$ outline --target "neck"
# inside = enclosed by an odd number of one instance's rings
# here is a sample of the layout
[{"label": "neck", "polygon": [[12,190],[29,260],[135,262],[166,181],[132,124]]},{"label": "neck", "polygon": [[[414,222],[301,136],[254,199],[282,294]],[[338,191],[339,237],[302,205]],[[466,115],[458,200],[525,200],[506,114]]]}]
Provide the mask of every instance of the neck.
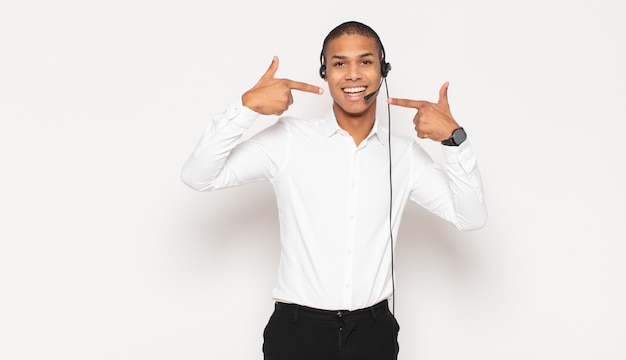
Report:
[{"label": "neck", "polygon": [[336,119],[339,126],[340,127],[351,135],[357,147],[367,136],[368,136],[375,122],[376,108],[376,104],[374,103],[363,112],[357,114],[349,113],[340,108],[337,104],[334,104],[333,108]]}]

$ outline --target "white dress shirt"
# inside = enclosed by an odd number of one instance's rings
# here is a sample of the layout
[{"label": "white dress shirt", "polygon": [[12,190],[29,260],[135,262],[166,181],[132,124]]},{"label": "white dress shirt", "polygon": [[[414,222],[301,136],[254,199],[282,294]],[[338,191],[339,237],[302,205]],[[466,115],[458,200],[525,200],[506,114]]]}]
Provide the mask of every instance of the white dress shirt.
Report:
[{"label": "white dress shirt", "polygon": [[238,101],[213,118],[182,170],[183,183],[199,191],[214,190],[267,179],[274,185],[280,221],[281,252],[277,281],[273,296],[276,300],[329,310],[352,310],[370,306],[392,296],[390,233],[390,193],[393,198],[391,202],[391,230],[395,238],[406,202],[410,200],[454,224],[461,230],[478,229],[486,223],[486,211],[479,169],[468,140],[456,147],[442,145],[446,163],[444,167],[435,163],[413,138],[393,134],[391,139],[392,169],[392,187],[390,191],[388,132],[377,120],[368,137],[357,147],[351,136],[338,126],[332,110],[324,118],[302,119],[284,117],[246,141],[240,141],[242,135],[259,115],[244,106]]}]

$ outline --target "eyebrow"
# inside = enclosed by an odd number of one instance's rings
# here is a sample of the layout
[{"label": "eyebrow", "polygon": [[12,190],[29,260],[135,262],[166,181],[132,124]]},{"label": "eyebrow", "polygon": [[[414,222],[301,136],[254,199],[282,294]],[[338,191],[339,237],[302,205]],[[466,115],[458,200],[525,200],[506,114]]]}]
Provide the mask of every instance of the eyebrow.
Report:
[{"label": "eyebrow", "polygon": [[[342,55],[334,55],[330,58],[332,59],[336,59],[343,60],[348,58],[348,56]],[[357,57],[362,58],[373,56],[375,55],[371,52],[367,52],[362,54],[361,54]]]}]

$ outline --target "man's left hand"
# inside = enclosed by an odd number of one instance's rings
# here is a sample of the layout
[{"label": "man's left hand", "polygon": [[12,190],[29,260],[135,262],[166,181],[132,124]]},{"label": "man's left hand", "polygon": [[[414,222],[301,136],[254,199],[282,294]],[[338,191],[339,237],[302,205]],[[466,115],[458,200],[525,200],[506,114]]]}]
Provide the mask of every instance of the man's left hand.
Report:
[{"label": "man's left hand", "polygon": [[451,113],[447,93],[449,83],[445,82],[440,89],[438,102],[434,103],[423,100],[416,100],[392,98],[387,99],[389,104],[403,107],[416,108],[417,112],[413,120],[418,138],[426,138],[440,142],[450,137],[453,131],[460,126],[454,119]]}]

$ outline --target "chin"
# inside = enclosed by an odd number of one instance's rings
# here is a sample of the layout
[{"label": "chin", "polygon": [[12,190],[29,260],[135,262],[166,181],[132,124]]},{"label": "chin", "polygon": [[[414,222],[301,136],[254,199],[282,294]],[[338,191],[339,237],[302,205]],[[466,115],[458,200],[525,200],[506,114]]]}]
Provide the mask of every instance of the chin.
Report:
[{"label": "chin", "polygon": [[361,115],[365,113],[369,110],[372,103],[358,102],[360,103],[346,103],[348,104],[343,103],[335,102],[335,109],[349,115],[356,116]]}]

